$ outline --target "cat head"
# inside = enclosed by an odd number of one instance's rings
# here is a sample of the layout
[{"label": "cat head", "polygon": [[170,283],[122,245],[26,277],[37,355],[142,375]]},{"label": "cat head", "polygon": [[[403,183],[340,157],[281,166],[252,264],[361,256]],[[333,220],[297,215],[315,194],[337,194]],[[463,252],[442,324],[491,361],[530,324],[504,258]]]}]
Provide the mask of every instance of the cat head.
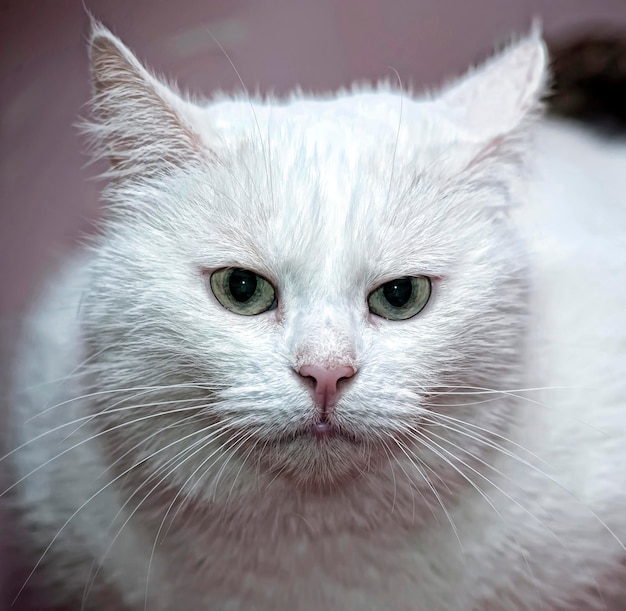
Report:
[{"label": "cat head", "polygon": [[129,455],[142,468],[198,499],[217,494],[221,486],[234,495],[260,479],[308,493],[400,478],[429,493],[443,480],[451,490],[467,464],[491,451],[488,441],[504,430],[516,407],[507,391],[521,383],[527,283],[525,254],[507,211],[523,203],[530,128],[539,112],[547,59],[541,38],[532,34],[438,93],[420,98],[388,85],[318,97],[296,94],[286,99],[218,98],[205,104],[194,103],[148,72],[115,36],[96,23],[90,42],[95,116],[89,127],[98,155],[108,157],[107,217],[93,251],[92,280],[84,301],[83,320],[97,390],[131,389],[97,402],[98,418],[114,456]]}]

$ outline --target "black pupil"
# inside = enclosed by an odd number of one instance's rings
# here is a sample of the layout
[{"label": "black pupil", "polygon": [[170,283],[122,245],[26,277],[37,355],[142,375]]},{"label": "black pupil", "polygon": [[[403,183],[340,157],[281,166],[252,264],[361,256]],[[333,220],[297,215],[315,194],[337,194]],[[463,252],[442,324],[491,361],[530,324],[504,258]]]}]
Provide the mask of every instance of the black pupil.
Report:
[{"label": "black pupil", "polygon": [[229,289],[232,296],[236,301],[242,303],[248,301],[255,293],[257,289],[257,277],[255,273],[245,270],[233,270],[228,279]]},{"label": "black pupil", "polygon": [[411,280],[407,278],[390,281],[383,285],[383,293],[388,302],[393,306],[399,308],[405,306],[409,300],[413,292],[413,288]]}]

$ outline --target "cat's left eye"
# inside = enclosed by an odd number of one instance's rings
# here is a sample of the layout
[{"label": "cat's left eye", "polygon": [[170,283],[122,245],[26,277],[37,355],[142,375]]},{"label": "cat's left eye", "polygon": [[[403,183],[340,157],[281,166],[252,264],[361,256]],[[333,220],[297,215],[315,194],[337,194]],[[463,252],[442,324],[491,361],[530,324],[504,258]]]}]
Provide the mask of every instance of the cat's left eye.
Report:
[{"label": "cat's left eye", "polygon": [[263,277],[250,270],[239,268],[225,268],[214,272],[210,278],[211,289],[216,298],[223,307],[237,314],[251,316],[260,314],[276,307],[276,293],[272,285]]},{"label": "cat's left eye", "polygon": [[432,289],[430,279],[424,275],[414,277],[404,277],[392,280],[382,285],[371,293],[368,299],[368,305],[371,313],[389,320],[406,320],[418,314],[426,305],[429,300]]}]

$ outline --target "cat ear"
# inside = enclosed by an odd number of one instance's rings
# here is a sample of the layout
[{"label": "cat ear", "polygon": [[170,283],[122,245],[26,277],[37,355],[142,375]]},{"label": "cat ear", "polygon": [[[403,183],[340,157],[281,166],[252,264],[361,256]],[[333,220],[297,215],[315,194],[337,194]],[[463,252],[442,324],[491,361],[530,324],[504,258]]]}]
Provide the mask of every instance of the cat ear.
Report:
[{"label": "cat ear", "polygon": [[111,163],[111,170],[106,174],[116,179],[132,177],[147,177],[200,160],[204,154],[200,139],[189,124],[194,106],[148,72],[125,45],[106,28],[94,20],[92,24],[89,51],[94,92],[92,102],[94,121],[87,123],[86,129],[95,141],[95,157],[108,157]]},{"label": "cat ear", "polygon": [[493,141],[517,129],[527,117],[537,115],[541,108],[541,99],[544,92],[547,78],[547,50],[536,28],[530,35],[489,60],[454,83],[440,95],[438,101],[444,103],[455,119],[469,133],[470,138],[482,142]]}]

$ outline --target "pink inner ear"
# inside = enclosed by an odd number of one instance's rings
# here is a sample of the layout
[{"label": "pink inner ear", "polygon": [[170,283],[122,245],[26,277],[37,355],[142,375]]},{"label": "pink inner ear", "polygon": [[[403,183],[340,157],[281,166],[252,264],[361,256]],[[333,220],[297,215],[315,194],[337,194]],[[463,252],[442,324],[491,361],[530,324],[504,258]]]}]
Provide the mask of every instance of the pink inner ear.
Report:
[{"label": "pink inner ear", "polygon": [[489,142],[484,146],[472,160],[467,167],[471,167],[476,165],[493,155],[496,154],[499,147],[504,142],[505,138],[500,135]]},{"label": "pink inner ear", "polygon": [[442,94],[441,101],[457,115],[461,117],[467,129],[476,134],[478,138],[491,139],[514,130],[522,121],[527,113],[537,106],[542,94],[546,77],[547,57],[544,45],[540,38],[532,37],[521,42],[492,59],[464,77]]}]

